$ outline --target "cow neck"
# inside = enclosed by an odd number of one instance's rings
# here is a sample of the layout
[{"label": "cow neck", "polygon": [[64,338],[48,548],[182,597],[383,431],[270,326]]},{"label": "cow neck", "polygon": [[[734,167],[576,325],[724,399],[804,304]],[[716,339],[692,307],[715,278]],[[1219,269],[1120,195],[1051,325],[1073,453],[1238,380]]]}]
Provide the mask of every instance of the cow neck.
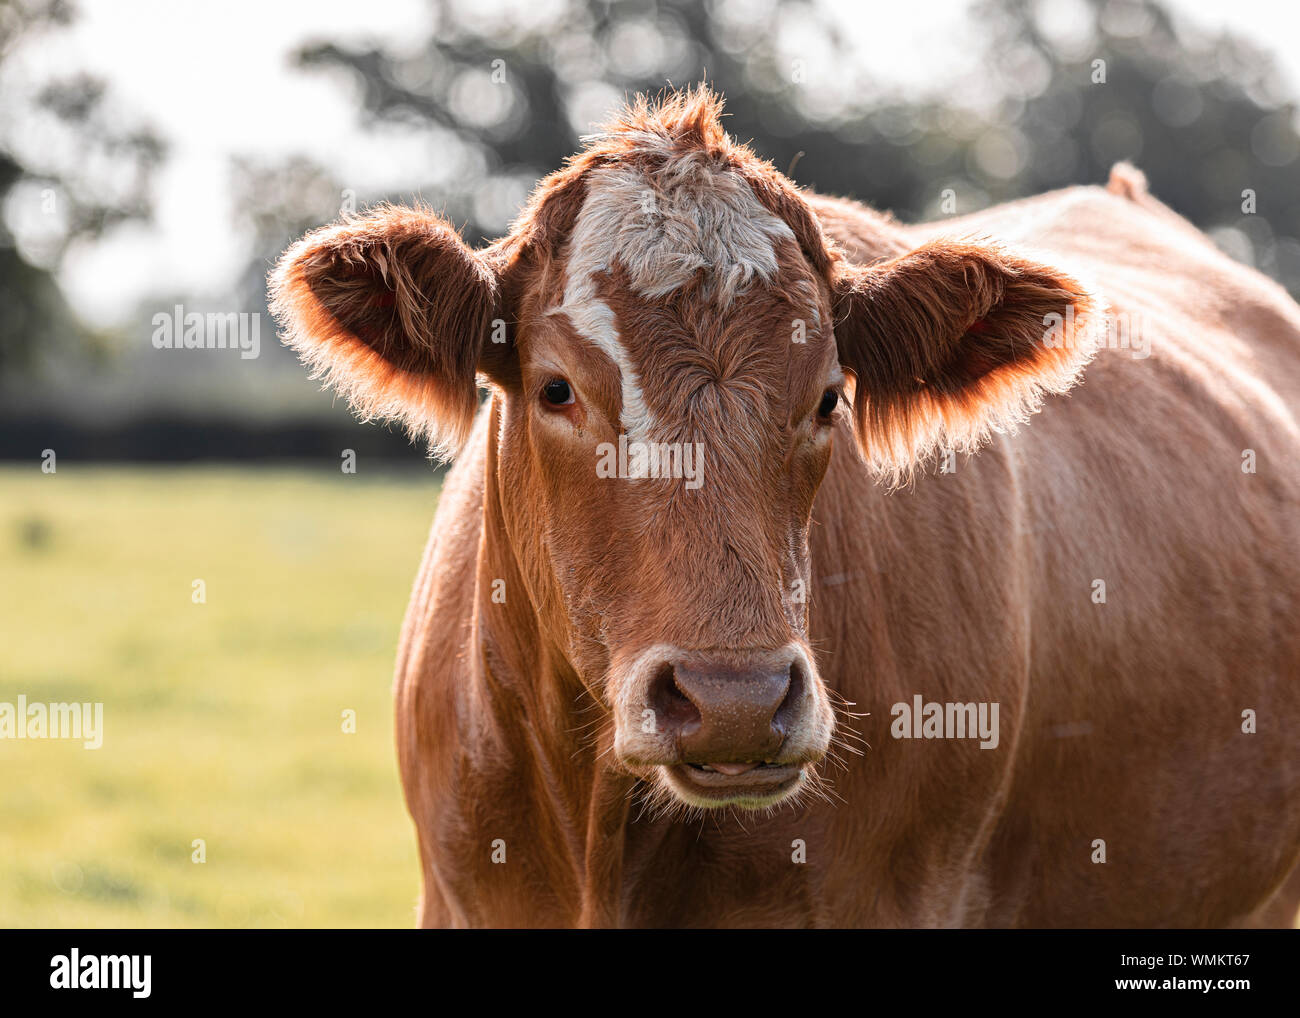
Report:
[{"label": "cow neck", "polygon": [[[493,720],[492,737],[469,754],[500,759],[500,748],[507,748],[513,769],[521,766],[533,769],[539,781],[521,781],[517,772],[509,774],[502,794],[518,796],[521,789],[544,787],[548,795],[520,805],[553,827],[567,850],[567,859],[554,862],[573,874],[558,875],[554,887],[576,884],[573,921],[580,926],[618,926],[624,899],[623,861],[627,827],[633,817],[633,778],[604,763],[612,758],[612,727],[600,716],[608,708],[582,685],[528,595],[522,569],[505,525],[497,458],[496,408],[489,432],[484,483],[484,523],[478,556],[475,625],[478,661],[478,696]],[[493,581],[505,580],[506,603],[492,601]]]}]

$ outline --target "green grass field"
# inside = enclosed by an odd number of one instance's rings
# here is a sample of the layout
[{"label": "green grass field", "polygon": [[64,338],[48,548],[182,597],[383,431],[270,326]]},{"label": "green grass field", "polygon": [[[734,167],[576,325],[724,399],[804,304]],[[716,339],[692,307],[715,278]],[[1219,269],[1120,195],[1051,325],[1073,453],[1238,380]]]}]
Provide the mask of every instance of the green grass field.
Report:
[{"label": "green grass field", "polygon": [[[74,741],[0,739],[0,925],[48,927],[412,926],[419,888],[414,835],[401,798],[392,737],[391,682],[397,635],[439,490],[432,471],[375,477],[277,469],[93,468],[61,463],[55,475],[38,468],[0,468],[0,702],[103,702],[103,747],[93,751]],[[191,599],[195,579],[206,584],[206,604]],[[344,733],[344,711],[356,711],[356,734]],[[205,842],[206,862],[192,862],[195,838]]]}]

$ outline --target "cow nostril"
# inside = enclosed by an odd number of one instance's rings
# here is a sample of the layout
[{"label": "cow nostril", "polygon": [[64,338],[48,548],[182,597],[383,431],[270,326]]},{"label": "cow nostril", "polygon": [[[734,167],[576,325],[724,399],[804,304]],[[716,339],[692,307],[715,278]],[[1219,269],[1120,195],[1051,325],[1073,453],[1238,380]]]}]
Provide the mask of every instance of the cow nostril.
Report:
[{"label": "cow nostril", "polygon": [[800,710],[800,704],[806,694],[809,679],[800,661],[797,659],[790,664],[788,685],[785,696],[772,718],[772,729],[784,739],[793,726]]},{"label": "cow nostril", "polygon": [[653,677],[649,701],[655,717],[657,731],[670,731],[696,728],[700,723],[700,711],[678,684],[674,665],[666,662],[659,666]]}]

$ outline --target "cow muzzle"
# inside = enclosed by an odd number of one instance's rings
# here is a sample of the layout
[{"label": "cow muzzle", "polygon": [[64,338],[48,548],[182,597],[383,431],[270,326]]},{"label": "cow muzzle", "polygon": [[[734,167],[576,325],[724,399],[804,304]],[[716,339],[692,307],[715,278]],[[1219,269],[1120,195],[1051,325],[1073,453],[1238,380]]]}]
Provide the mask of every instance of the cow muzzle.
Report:
[{"label": "cow muzzle", "polygon": [[806,649],[793,643],[776,650],[688,651],[665,645],[657,645],[611,676],[616,721],[615,752],[620,762],[635,773],[654,772],[655,778],[680,800],[692,806],[713,807],[736,805],[757,808],[775,804],[795,792],[807,778],[807,769],[825,756],[834,721],[825,690]]}]

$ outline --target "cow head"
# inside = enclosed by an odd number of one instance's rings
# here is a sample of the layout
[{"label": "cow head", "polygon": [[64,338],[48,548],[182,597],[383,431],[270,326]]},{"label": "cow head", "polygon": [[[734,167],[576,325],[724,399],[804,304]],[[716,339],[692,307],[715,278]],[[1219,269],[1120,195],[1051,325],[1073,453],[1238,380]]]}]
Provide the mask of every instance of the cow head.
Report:
[{"label": "cow head", "polygon": [[808,643],[809,519],[838,431],[886,479],[897,480],[940,446],[973,448],[995,427],[1012,424],[1036,408],[1043,392],[1068,388],[1090,352],[1080,341],[1044,342],[1048,314],[1081,324],[1093,309],[1077,284],[1051,269],[986,245],[936,242],[878,265],[854,265],[828,244],[810,207],[791,183],[720,129],[718,99],[702,89],[654,105],[640,101],[560,171],[543,181],[509,236],[484,250],[470,250],[447,222],[428,211],[385,207],[311,234],[288,251],[273,275],[274,309],[291,344],[367,415],[400,418],[446,455],[461,445],[477,409],[477,382],[494,394],[489,522],[506,535],[530,611],[560,672],[586,687],[613,717],[613,759],[675,800],[695,806],[768,806],[807,786],[832,737],[834,710]]}]

